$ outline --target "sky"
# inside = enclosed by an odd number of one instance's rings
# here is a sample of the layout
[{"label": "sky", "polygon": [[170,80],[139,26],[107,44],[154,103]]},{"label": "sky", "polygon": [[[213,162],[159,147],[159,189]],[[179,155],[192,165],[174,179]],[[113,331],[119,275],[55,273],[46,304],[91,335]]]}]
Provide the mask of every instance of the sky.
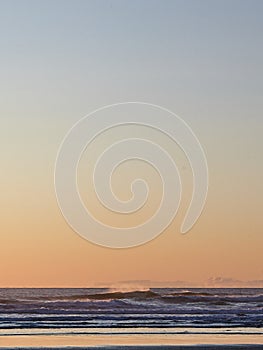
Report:
[{"label": "sky", "polygon": [[[1,119],[0,138],[2,146],[1,173],[0,287],[51,287],[113,285],[122,281],[157,284],[208,285],[262,285],[263,275],[262,253],[263,239],[263,225],[262,218],[263,194],[262,136],[263,118],[262,92],[263,88],[262,1],[225,0],[123,1],[0,1],[0,111]],[[58,207],[54,187],[54,169],[57,153],[62,140],[70,128],[84,116],[100,107],[126,101],[140,101],[160,105],[176,113],[194,130],[206,153],[209,172],[209,189],[205,210],[188,235],[180,235],[180,227],[191,189],[190,171],[180,151],[161,135],[150,135],[165,146],[179,163],[186,189],[182,208],[173,222],[158,238],[139,247],[118,250],[98,246],[83,239],[68,226]],[[121,196],[128,196],[127,183],[138,170],[152,181],[152,207],[134,219],[112,218],[98,207],[89,179],[87,163],[103,147],[96,141],[82,158],[80,178],[82,192],[90,195],[94,215],[102,215],[103,220],[114,220],[115,224],[127,225],[141,220],[152,212],[159,198],[156,173],[135,163],[115,176],[115,191]],[[106,144],[119,137],[109,134],[102,136],[102,143]]]}]

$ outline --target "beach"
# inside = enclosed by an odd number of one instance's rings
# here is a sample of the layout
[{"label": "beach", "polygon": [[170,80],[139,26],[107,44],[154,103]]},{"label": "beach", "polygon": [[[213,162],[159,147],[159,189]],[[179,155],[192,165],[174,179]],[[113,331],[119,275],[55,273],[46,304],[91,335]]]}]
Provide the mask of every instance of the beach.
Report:
[{"label": "beach", "polygon": [[207,345],[203,344],[201,345],[175,345],[167,346],[163,345],[155,346],[147,345],[149,346],[109,346],[81,347],[83,346],[77,347],[4,347],[4,349],[13,350],[42,350],[62,349],[69,350],[127,350],[136,350],[134,349],[143,350],[168,350],[172,349],[179,350],[191,350],[204,349],[208,350],[209,349],[213,350],[220,349],[218,350],[225,349],[230,349],[228,350],[235,349],[233,350],[243,349],[258,350],[262,349],[262,345],[249,344],[241,345]]},{"label": "beach", "polygon": [[91,339],[86,337],[66,338],[60,337],[55,339],[39,337],[28,338],[24,337],[17,337],[0,339],[0,349],[24,349],[36,350],[39,349],[43,350],[48,349],[83,350],[93,349],[96,350],[123,350],[121,349],[133,350],[137,349],[144,350],[158,350],[181,349],[258,349],[262,349],[262,337],[210,337],[193,337],[182,337],[161,339],[137,338],[115,338],[106,340],[95,338]]}]

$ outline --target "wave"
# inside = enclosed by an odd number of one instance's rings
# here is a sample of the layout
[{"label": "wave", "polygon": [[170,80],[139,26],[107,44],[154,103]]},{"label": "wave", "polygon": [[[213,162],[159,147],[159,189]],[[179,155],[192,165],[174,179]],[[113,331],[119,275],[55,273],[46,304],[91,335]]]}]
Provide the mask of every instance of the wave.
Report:
[{"label": "wave", "polygon": [[139,291],[119,292],[115,292],[97,293],[93,294],[83,295],[74,296],[70,297],[70,300],[78,299],[79,300],[83,299],[94,300],[109,300],[130,299],[142,299],[157,298],[161,297],[159,294],[150,290],[145,290],[147,291]]},{"label": "wave", "polygon": [[17,300],[15,299],[0,299],[0,304],[12,304],[17,302]]},{"label": "wave", "polygon": [[2,329],[51,329],[56,328],[60,329],[75,328],[87,329],[98,328],[125,328],[129,327],[136,328],[141,327],[151,329],[155,328],[188,327],[201,328],[210,327],[219,328],[224,326],[232,328],[241,327],[262,327],[263,303],[263,290],[250,290],[240,289],[226,290],[212,289],[167,289],[163,288],[155,289],[142,289],[138,286],[138,290],[86,289],[55,289],[0,290],[0,334]]},{"label": "wave", "polygon": [[171,293],[170,294],[170,295],[175,296],[179,295],[186,296],[216,296],[215,294],[207,292],[190,291],[186,290],[186,291]]},{"label": "wave", "polygon": [[67,295],[63,294],[54,296],[50,295],[41,295],[15,299],[12,298],[8,299],[0,299],[0,305],[19,304],[57,303],[63,303],[92,302],[109,302],[113,301],[136,302],[144,302],[151,301],[161,303],[181,304],[182,303],[204,303],[218,305],[223,305],[239,303],[263,303],[263,294],[251,295],[244,295],[240,294],[232,295],[225,293],[217,294],[217,291],[198,291],[192,290],[168,291],[145,289],[143,290],[119,291],[100,291],[92,294],[92,290],[81,294],[75,294]]},{"label": "wave", "polygon": [[145,290],[137,290],[124,292],[120,291],[114,291],[94,293],[87,293],[68,295],[44,296],[32,296],[28,298],[9,299],[1,300],[0,298],[0,304],[17,303],[21,304],[34,303],[46,303],[69,302],[78,302],[101,301],[111,301],[125,299],[135,299],[144,300],[156,298],[161,298],[162,296],[156,292],[149,289]]}]

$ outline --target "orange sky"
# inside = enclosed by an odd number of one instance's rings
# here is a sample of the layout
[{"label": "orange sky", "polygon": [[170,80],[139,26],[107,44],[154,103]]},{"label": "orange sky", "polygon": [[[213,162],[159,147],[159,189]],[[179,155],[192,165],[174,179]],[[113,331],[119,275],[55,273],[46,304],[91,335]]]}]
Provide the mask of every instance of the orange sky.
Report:
[{"label": "orange sky", "polygon": [[[194,3],[193,8],[184,2],[143,2],[137,6],[132,2],[116,2],[112,8],[106,3],[81,1],[76,4],[72,1],[66,4],[39,2],[6,2],[2,4],[0,40],[2,48],[0,70],[2,84],[0,109],[1,117],[0,139],[2,144],[0,183],[1,188],[0,255],[0,287],[59,286],[92,286],[102,283],[113,286],[122,280],[145,284],[157,283],[189,285],[262,285],[263,275],[263,230],[262,215],[263,199],[262,132],[263,128],[262,107],[262,32],[261,3],[238,2]],[[57,205],[54,187],[54,165],[59,146],[67,131],[81,118],[97,108],[121,101],[138,101],[154,103],[166,107],[182,117],[196,133],[206,153],[209,171],[209,191],[206,205],[203,213],[191,231],[185,235],[180,234],[180,227],[191,196],[192,182],[190,169],[182,152],[168,140],[152,131],[152,138],[166,148],[177,163],[183,180],[183,201],[177,216],[167,230],[153,241],[139,247],[120,250],[100,247],[82,239],[67,225]],[[125,226],[140,222],[154,211],[160,197],[159,179],[154,171],[137,163],[126,165],[116,173],[112,183],[117,195],[127,199],[129,195],[129,182],[138,172],[148,177],[151,191],[150,203],[143,211],[130,218],[111,214],[98,206],[90,181],[87,162],[94,163],[96,156],[115,136],[108,133],[95,142],[83,157],[80,166],[80,188],[85,202],[102,220]],[[126,136],[124,128],[117,136]]]}]

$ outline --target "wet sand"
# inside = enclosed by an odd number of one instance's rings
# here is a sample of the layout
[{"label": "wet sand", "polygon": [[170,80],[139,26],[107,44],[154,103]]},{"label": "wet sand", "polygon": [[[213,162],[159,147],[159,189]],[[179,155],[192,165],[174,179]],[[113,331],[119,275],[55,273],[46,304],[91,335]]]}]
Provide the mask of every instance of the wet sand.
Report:
[{"label": "wet sand", "polygon": [[263,346],[262,345],[248,344],[243,345],[173,345],[167,346],[163,345],[153,346],[152,345],[146,346],[110,346],[96,347],[98,346],[92,347],[36,347],[12,347],[14,348],[6,347],[2,349],[11,350],[49,350],[60,349],[69,350],[137,350],[135,349],[142,350],[173,350],[171,349],[180,350],[191,350],[204,349],[208,350],[209,349],[213,350],[220,349],[218,350],[227,349],[232,349],[236,350],[240,349],[261,350]]},{"label": "wet sand", "polygon": [[116,335],[101,336],[95,335],[59,335],[55,336],[43,335],[18,336],[14,335],[0,336],[0,349],[47,349],[51,348],[73,350],[73,349],[84,350],[90,349],[103,350],[109,349],[113,350],[132,349],[132,350],[139,349],[143,350],[146,349],[150,350],[155,349],[194,349],[198,348],[209,349],[223,348],[234,349],[263,349],[263,336],[254,334],[246,335],[241,335],[189,334],[184,334],[168,335],[164,334],[159,336],[141,335],[135,335],[131,336],[125,335],[120,336]]}]

